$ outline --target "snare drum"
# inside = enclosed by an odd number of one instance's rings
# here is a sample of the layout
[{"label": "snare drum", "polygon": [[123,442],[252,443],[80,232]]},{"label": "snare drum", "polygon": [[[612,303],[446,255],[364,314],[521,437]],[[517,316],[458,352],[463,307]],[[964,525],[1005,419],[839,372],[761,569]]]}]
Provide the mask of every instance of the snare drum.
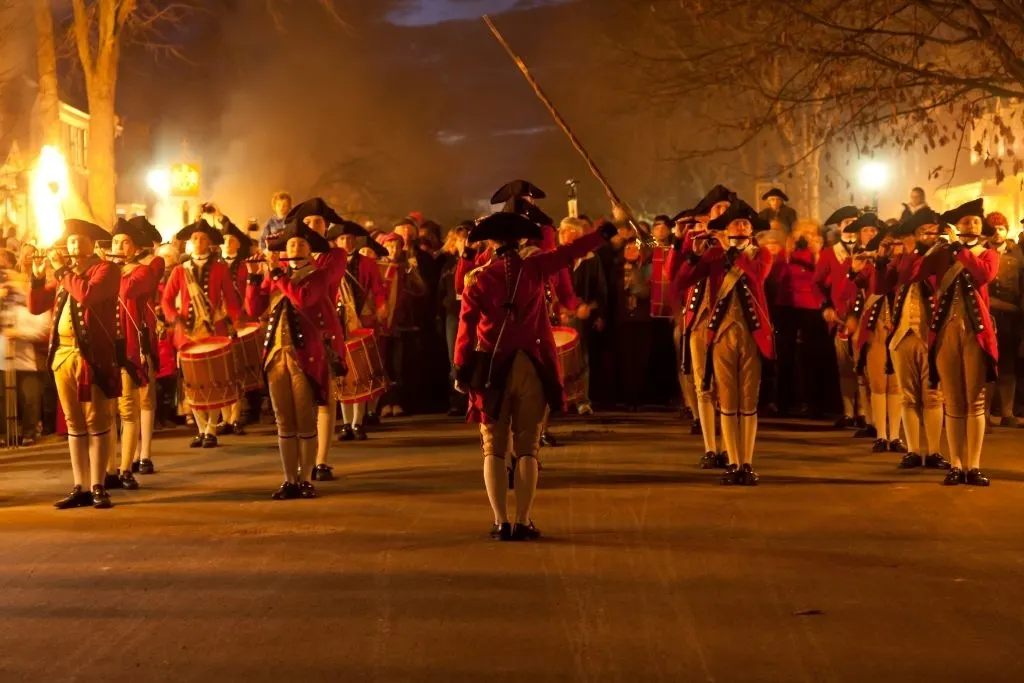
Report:
[{"label": "snare drum", "polygon": [[262,366],[262,348],[264,333],[264,327],[259,322],[242,323],[236,326],[237,337],[232,344],[232,348],[236,366],[237,375],[243,392],[258,390],[264,386],[264,376]]},{"label": "snare drum", "polygon": [[372,329],[362,328],[352,332],[346,342],[346,361],[348,372],[344,377],[335,378],[336,397],[344,404],[357,404],[369,401],[382,396],[390,386],[383,360],[379,351],[376,335]]},{"label": "snare drum", "polygon": [[231,339],[224,337],[207,337],[200,340],[188,342],[181,347],[179,356],[183,379],[183,391],[186,399],[193,409],[199,411],[209,411],[232,405],[239,399],[240,390],[234,353]]},{"label": "snare drum", "polygon": [[579,403],[585,399],[585,389],[583,381],[584,359],[583,352],[578,333],[574,329],[567,327],[554,327],[553,332],[559,360],[559,371],[564,390],[564,399],[567,404]]}]

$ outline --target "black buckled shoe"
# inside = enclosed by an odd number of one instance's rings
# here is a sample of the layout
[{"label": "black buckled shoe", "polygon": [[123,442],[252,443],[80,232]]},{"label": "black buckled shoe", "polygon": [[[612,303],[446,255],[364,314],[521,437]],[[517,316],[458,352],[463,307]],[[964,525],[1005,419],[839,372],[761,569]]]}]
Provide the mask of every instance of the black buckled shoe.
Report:
[{"label": "black buckled shoe", "polygon": [[377,426],[381,424],[380,416],[375,412],[368,412],[365,417],[363,421],[365,425],[372,426]]},{"label": "black buckled shoe", "polygon": [[339,433],[338,440],[342,442],[353,441],[355,437],[353,429],[350,425],[346,424],[342,425]]},{"label": "black buckled shoe", "polygon": [[317,497],[316,489],[311,482],[303,481],[298,486],[298,496],[304,499],[312,499]]},{"label": "black buckled shoe", "polygon": [[924,463],[922,458],[918,453],[909,452],[904,455],[900,462],[898,467],[901,469],[912,469],[921,467]]},{"label": "black buckled shoe", "polygon": [[833,424],[833,428],[838,429],[848,429],[854,425],[854,418],[847,416],[842,416]]},{"label": "black buckled shoe", "polygon": [[209,449],[210,448],[216,448],[218,445],[218,440],[216,435],[206,435],[203,440],[203,448]]},{"label": "black buckled shoe", "polygon": [[121,489],[121,480],[117,474],[111,474],[109,473],[105,475],[103,487],[106,489]]},{"label": "black buckled shoe", "polygon": [[368,438],[367,432],[361,423],[360,425],[356,425],[352,428],[354,436],[356,441],[366,441]]},{"label": "black buckled shoe", "polygon": [[699,467],[702,469],[713,469],[717,468],[718,458],[717,454],[712,451],[707,451],[701,458],[699,462]]},{"label": "black buckled shoe", "polygon": [[951,462],[939,453],[932,453],[924,457],[924,465],[927,468],[942,469],[949,469],[951,466]]},{"label": "black buckled shoe", "polygon": [[312,475],[312,479],[315,481],[330,481],[334,479],[332,468],[324,462],[315,466]]},{"label": "black buckled shoe", "polygon": [[243,424],[239,422],[235,422],[231,424],[230,434],[231,432],[235,435],[245,435],[246,433]]},{"label": "black buckled shoe", "polygon": [[127,490],[138,490],[139,485],[133,474],[130,472],[120,473],[119,478],[120,488]]},{"label": "black buckled shoe", "polygon": [[515,541],[529,541],[539,539],[542,533],[537,529],[532,521],[525,523],[516,522],[511,531],[511,536],[510,540]]},{"label": "black buckled shoe", "polygon": [[984,476],[980,469],[975,468],[967,471],[965,478],[965,483],[969,485],[986,487],[990,485],[990,479]]},{"label": "black buckled shoe", "polygon": [[189,447],[192,448],[202,448],[204,444],[204,434],[200,433],[191,440]]},{"label": "black buckled shoe", "polygon": [[871,425],[866,425],[866,426],[857,430],[854,434],[854,438],[870,438],[877,439],[877,431],[875,427]]},{"label": "black buckled shoe", "polygon": [[558,445],[556,440],[554,436],[546,430],[542,432],[540,440],[540,445],[547,447],[557,447]]},{"label": "black buckled shoe", "polygon": [[54,503],[54,507],[61,510],[82,507],[88,507],[93,505],[93,500],[91,494],[82,490],[82,486],[75,486],[72,490],[69,495]]},{"label": "black buckled shoe", "polygon": [[140,473],[141,467],[141,461],[133,461],[132,466],[132,472],[135,473]]},{"label": "black buckled shoe", "polygon": [[965,482],[965,476],[963,470],[959,468],[953,467],[947,472],[942,485],[949,486],[954,486]]},{"label": "black buckled shoe", "polygon": [[867,421],[865,416],[858,416],[852,419],[852,426],[857,429],[863,429],[868,426]]},{"label": "black buckled shoe", "polygon": [[150,475],[155,473],[154,465],[151,459],[147,458],[142,460],[138,462],[138,473],[141,475]]},{"label": "black buckled shoe", "polygon": [[908,450],[907,447],[901,439],[897,438],[889,442],[888,446],[890,452],[897,453],[907,453]]},{"label": "black buckled shoe", "polygon": [[739,469],[737,464],[731,464],[727,466],[725,473],[722,476],[720,481],[722,485],[733,485],[738,483],[738,477]]},{"label": "black buckled shoe", "polygon": [[299,498],[299,488],[297,484],[289,482],[284,482],[276,492],[272,496],[272,500],[287,500]]},{"label": "black buckled shoe", "polygon": [[738,471],[736,475],[736,484],[744,486],[757,486],[760,477],[752,470],[752,466],[748,463],[743,465]]},{"label": "black buckled shoe", "polygon": [[872,447],[872,453],[883,453],[888,451],[889,445],[887,441],[883,439],[876,439]]},{"label": "black buckled shoe", "polygon": [[103,486],[97,486],[92,487],[92,494],[91,496],[93,507],[99,509],[106,509],[112,507],[112,502],[109,495]]},{"label": "black buckled shoe", "polygon": [[729,463],[728,453],[723,450],[719,451],[716,457],[716,466],[720,469],[724,469],[728,467]]},{"label": "black buckled shoe", "polygon": [[691,425],[690,432],[691,435],[702,435],[702,429],[701,424],[699,418],[694,420],[693,424]]},{"label": "black buckled shoe", "polygon": [[496,524],[492,527],[491,538],[501,541],[512,541],[512,524],[508,522],[504,523]]}]

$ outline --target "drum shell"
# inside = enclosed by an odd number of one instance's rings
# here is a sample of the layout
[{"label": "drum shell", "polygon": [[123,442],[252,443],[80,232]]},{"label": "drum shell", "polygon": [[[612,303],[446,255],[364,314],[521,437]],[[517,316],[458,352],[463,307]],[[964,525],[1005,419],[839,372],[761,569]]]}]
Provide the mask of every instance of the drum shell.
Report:
[{"label": "drum shell", "polygon": [[235,360],[237,375],[241,388],[243,392],[259,390],[264,387],[264,376],[262,364],[262,349],[265,333],[265,327],[258,323],[245,323],[235,327],[238,335],[232,344],[232,349]]},{"label": "drum shell", "polygon": [[564,388],[563,397],[567,404],[578,403],[586,399],[585,386],[583,380],[583,374],[585,368],[583,350],[577,330],[567,327],[554,327],[553,331],[559,360],[559,374]]},{"label": "drum shell", "polygon": [[[190,406],[196,411],[210,411],[229,406],[235,403],[241,397],[234,352],[231,339],[224,337],[207,337],[200,340],[184,343],[179,352],[179,360],[182,376],[182,390]],[[212,344],[216,347],[199,351],[194,350],[199,346],[208,346]]]},{"label": "drum shell", "polygon": [[364,328],[354,331],[346,342],[346,363],[348,371],[345,376],[335,378],[335,397],[345,404],[357,404],[369,401],[379,397],[386,393],[390,386],[383,359],[380,353],[376,335],[372,329]]}]

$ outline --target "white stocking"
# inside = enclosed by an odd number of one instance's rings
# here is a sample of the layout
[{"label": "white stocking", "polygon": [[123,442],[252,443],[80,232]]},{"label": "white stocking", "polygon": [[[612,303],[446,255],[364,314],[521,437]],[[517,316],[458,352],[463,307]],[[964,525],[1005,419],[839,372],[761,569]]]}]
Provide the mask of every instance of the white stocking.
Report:
[{"label": "white stocking", "polygon": [[90,472],[89,461],[89,439],[88,435],[83,435],[77,436],[69,435],[68,441],[69,445],[70,457],[74,481],[75,486],[85,486],[84,481],[84,477]]},{"label": "white stocking", "polygon": [[931,407],[925,407],[924,412],[925,437],[929,454],[941,452],[941,436],[943,424],[943,410],[941,405]]},{"label": "white stocking", "polygon": [[140,415],[139,460],[147,460],[151,459],[151,450],[153,435],[155,416],[155,410],[143,409]]},{"label": "white stocking", "polygon": [[968,460],[966,464],[968,470],[980,468],[980,462],[985,434],[985,430],[987,421],[987,414],[968,416],[966,419],[966,440],[965,449]]},{"label": "white stocking", "polygon": [[295,436],[287,437],[278,436],[278,439],[282,465],[285,477],[285,481],[292,483],[297,483],[299,463],[299,449],[298,440]]},{"label": "white stocking", "polygon": [[[315,460],[316,464],[321,464],[326,463],[336,423],[336,411],[334,402],[332,398],[326,406],[319,406],[317,410],[317,448]],[[306,476],[311,476],[311,472],[305,472]]]},{"label": "white stocking", "polygon": [[[717,448],[715,410],[714,405],[709,397],[703,400],[698,400],[698,416],[700,420],[705,448],[705,452],[710,452],[717,453]],[[734,453],[729,453],[730,458],[734,457]]]},{"label": "white stocking", "polygon": [[902,423],[907,439],[908,452],[923,455],[929,454],[928,450],[922,450],[921,441],[921,412],[916,406],[908,405],[901,406],[902,419]]},{"label": "white stocking", "polygon": [[743,448],[739,465],[748,464],[752,464],[754,454],[758,425],[758,417],[755,413],[754,415],[743,415],[741,419],[741,429]]},{"label": "white stocking", "polygon": [[887,394],[885,398],[887,410],[889,441],[900,438],[901,409],[900,411],[901,397],[897,394]]},{"label": "white stocking", "polygon": [[107,450],[109,447],[109,434],[103,434],[101,435],[89,435],[88,440],[88,451],[91,480],[91,486],[104,486],[104,477],[109,457]]},{"label": "white stocking", "polygon": [[[739,465],[742,461],[742,455],[740,427],[740,419],[738,415],[729,415],[722,413],[721,418],[722,438],[725,449],[728,455],[729,463]],[[713,432],[714,421],[710,425],[706,426],[702,424],[702,428],[706,431],[710,428]]]},{"label": "white stocking", "polygon": [[889,441],[886,431],[886,394],[870,393],[871,416],[872,416],[871,422],[877,431],[877,438]]},{"label": "white stocking", "polygon": [[508,476],[505,458],[496,456],[485,456],[483,464],[483,477],[488,498],[493,511],[496,524],[509,522],[507,505],[508,487]]},{"label": "white stocking", "polygon": [[353,415],[351,421],[351,425],[354,427],[362,425],[367,412],[367,402],[363,402],[353,406]]},{"label": "white stocking", "polygon": [[516,523],[524,524],[528,523],[537,488],[539,476],[538,460],[532,456],[520,456],[517,461],[515,471]]},{"label": "white stocking", "polygon": [[954,417],[946,415],[946,429],[947,439],[950,451],[949,458],[953,468],[963,468],[966,458],[967,418],[961,417]]},{"label": "white stocking", "polygon": [[317,457],[317,439],[314,435],[308,438],[299,438],[299,461],[300,468],[299,479],[303,482],[310,482],[312,479],[312,473],[316,463]]}]

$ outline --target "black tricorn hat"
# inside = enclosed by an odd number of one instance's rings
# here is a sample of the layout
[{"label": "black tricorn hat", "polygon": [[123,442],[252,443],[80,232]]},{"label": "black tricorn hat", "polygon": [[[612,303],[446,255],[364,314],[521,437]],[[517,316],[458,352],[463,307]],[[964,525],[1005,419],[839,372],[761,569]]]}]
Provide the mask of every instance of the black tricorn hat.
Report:
[{"label": "black tricorn hat", "polygon": [[294,206],[285,218],[286,225],[294,221],[303,222],[308,216],[320,216],[328,225],[341,223],[345,220],[320,197],[314,197]]},{"label": "black tricorn hat", "polygon": [[480,220],[470,232],[467,239],[471,242],[490,240],[501,242],[516,242],[523,239],[543,239],[543,233],[540,226],[527,218],[516,213],[500,211]]},{"label": "black tricorn hat", "polygon": [[885,226],[881,225],[878,228],[878,232],[867,244],[864,249],[864,251],[873,252],[877,252],[882,242],[890,233],[890,232]]},{"label": "black tricorn hat", "polygon": [[983,198],[979,198],[963,204],[940,215],[940,220],[951,225],[956,225],[960,219],[966,216],[977,216],[984,220],[985,216],[984,209],[984,202]]},{"label": "black tricorn hat", "polygon": [[692,210],[695,216],[707,215],[716,203],[725,202],[735,203],[738,198],[736,193],[723,185],[718,184],[704,196]]},{"label": "black tricorn hat", "polygon": [[[268,248],[274,251],[284,251],[288,241],[292,238],[297,237],[303,239],[309,243],[311,251],[315,253],[325,253],[331,250],[330,244],[325,237],[316,232],[302,221],[291,221],[286,224],[286,228],[272,243],[268,243]],[[312,216],[321,214],[308,214]]]},{"label": "black tricorn hat", "polygon": [[151,247],[161,244],[164,241],[162,235],[156,227],[143,215],[136,215],[127,221],[134,226],[142,238],[145,244],[137,245],[144,248]]},{"label": "black tricorn hat", "polygon": [[68,236],[75,235],[85,236],[95,241],[111,239],[111,234],[98,225],[81,219],[66,219],[64,233],[62,239],[66,239]]},{"label": "black tricorn hat", "polygon": [[248,255],[250,252],[252,241],[250,237],[244,233],[233,223],[229,223],[227,227],[222,234],[224,238],[231,236],[235,237],[240,242],[239,251],[241,254]]},{"label": "black tricorn hat", "polygon": [[844,220],[851,218],[857,219],[861,213],[857,207],[850,205],[837,209],[825,222],[824,225],[837,225]]},{"label": "black tricorn hat", "polygon": [[725,230],[734,220],[747,219],[751,224],[754,233],[771,229],[770,223],[760,218],[755,210],[748,204],[742,200],[736,199],[724,213],[708,223],[708,230],[713,231],[718,231]]},{"label": "black tricorn hat", "polygon": [[352,221],[344,220],[340,223],[331,225],[326,234],[327,240],[331,242],[344,235],[351,235],[357,238],[365,238],[367,247],[380,257],[387,256],[388,252],[386,248],[370,236],[370,234],[365,228]]},{"label": "black tricorn hat", "polygon": [[654,217],[652,224],[661,222],[666,225],[671,226],[675,223],[668,215],[664,214],[659,214]]},{"label": "black tricorn hat", "polygon": [[121,235],[127,235],[132,241],[136,248],[143,248],[151,246],[145,235],[139,229],[137,225],[119,216],[110,237]]},{"label": "black tricorn hat", "polygon": [[547,196],[542,190],[527,180],[516,179],[500,187],[493,195],[491,199],[491,205],[502,204],[515,197],[529,197],[535,199],[542,199]]},{"label": "black tricorn hat", "polygon": [[861,215],[855,221],[844,228],[843,233],[854,232],[859,232],[862,228],[871,227],[881,230],[883,226],[876,214],[868,212]]},{"label": "black tricorn hat", "polygon": [[505,202],[502,212],[516,213],[541,226],[553,225],[553,220],[544,212],[534,204],[528,201],[521,196],[514,196]]},{"label": "black tricorn hat", "polygon": [[913,235],[919,227],[926,225],[939,225],[941,222],[939,215],[929,207],[922,207],[894,226],[891,230],[891,234],[895,237],[903,237]]},{"label": "black tricorn hat", "polygon": [[682,221],[688,223],[692,223],[697,222],[697,215],[694,209],[686,209],[680,212],[669,220],[674,224]]},{"label": "black tricorn hat", "polygon": [[764,201],[771,197],[776,197],[780,198],[784,202],[788,202],[789,198],[781,189],[772,187],[769,191],[762,195],[761,199]]},{"label": "black tricorn hat", "polygon": [[223,237],[220,231],[215,229],[207,223],[204,219],[200,219],[182,229],[175,235],[175,239],[184,240],[189,240],[194,233],[200,232],[206,234],[214,245],[219,245],[223,244]]}]

